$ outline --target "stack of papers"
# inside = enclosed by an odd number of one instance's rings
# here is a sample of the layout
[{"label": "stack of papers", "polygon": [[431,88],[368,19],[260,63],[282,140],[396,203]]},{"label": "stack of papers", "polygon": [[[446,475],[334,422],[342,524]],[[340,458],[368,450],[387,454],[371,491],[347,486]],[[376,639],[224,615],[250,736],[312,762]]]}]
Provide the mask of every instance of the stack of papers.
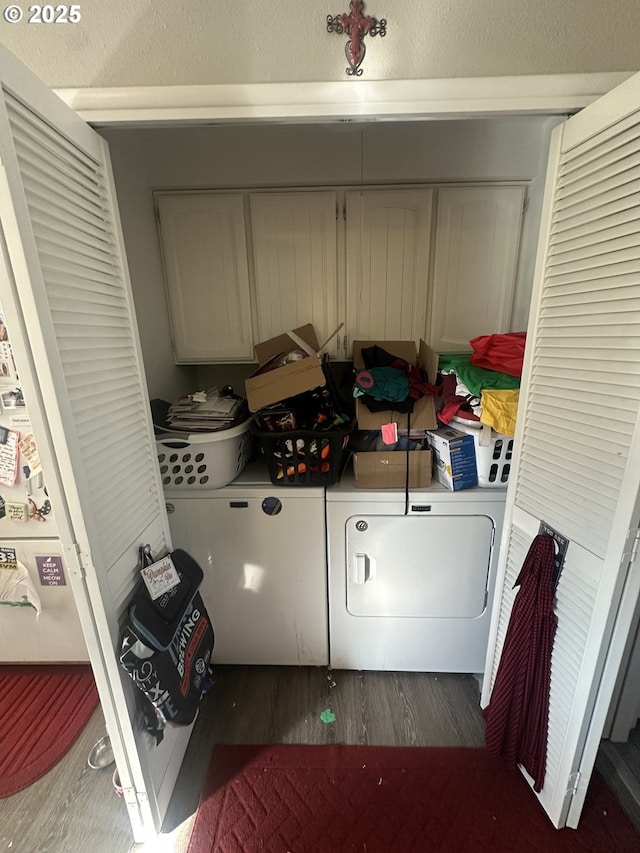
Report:
[{"label": "stack of papers", "polygon": [[243,401],[237,398],[220,396],[215,392],[201,392],[183,397],[170,407],[168,417],[171,429],[189,431],[209,431],[223,429],[229,425],[239,415]]}]

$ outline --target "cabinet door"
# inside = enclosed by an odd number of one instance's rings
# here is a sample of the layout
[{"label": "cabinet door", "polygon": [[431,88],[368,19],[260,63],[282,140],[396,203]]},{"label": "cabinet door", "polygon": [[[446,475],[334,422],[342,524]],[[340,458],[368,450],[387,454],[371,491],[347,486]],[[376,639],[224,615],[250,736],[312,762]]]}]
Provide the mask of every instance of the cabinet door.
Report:
[{"label": "cabinet door", "polygon": [[[265,340],[310,322],[314,325],[320,344],[327,339],[337,325],[336,214],[336,195],[332,192],[301,192],[252,194],[250,198],[254,271],[256,295],[255,303],[257,340]],[[329,354],[336,355],[336,338],[328,348]]]},{"label": "cabinet door", "polygon": [[524,187],[445,188],[438,192],[436,222],[431,317],[427,333],[430,345],[436,352],[469,350],[469,340],[479,335],[509,331],[513,298],[524,195]]},{"label": "cabinet door", "polygon": [[243,197],[239,194],[159,194],[156,198],[176,363],[187,363],[252,360],[253,348]]},{"label": "cabinet door", "polygon": [[347,309],[348,355],[353,340],[415,340],[424,334],[428,289],[429,256],[433,191],[426,189],[405,189],[401,190],[357,191],[347,193]]}]

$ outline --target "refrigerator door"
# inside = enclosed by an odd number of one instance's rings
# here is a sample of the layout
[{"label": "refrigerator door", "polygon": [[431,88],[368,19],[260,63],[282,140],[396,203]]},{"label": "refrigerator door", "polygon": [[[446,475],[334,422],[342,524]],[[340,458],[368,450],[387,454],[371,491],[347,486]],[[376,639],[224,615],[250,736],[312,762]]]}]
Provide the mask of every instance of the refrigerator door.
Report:
[{"label": "refrigerator door", "polygon": [[89,658],[59,541],[55,539],[27,540],[6,540],[3,536],[2,549],[12,548],[16,553],[17,559],[27,569],[32,585],[40,600],[41,610],[39,614],[33,606],[13,606],[5,601],[0,608],[0,663],[87,663]]},{"label": "refrigerator door", "polygon": [[[42,471],[31,477],[27,476],[31,471],[24,464],[24,460],[20,453],[14,485],[7,485],[8,477],[0,483],[0,542],[4,543],[9,539],[27,539],[54,538],[57,534],[54,508],[49,497],[44,475]],[[7,430],[15,434],[18,441],[33,434],[27,407],[6,408],[4,403],[14,389],[20,387],[20,399],[24,400],[21,387],[17,382],[7,384],[0,379],[0,432],[4,438]],[[4,319],[4,312],[0,303],[0,318]],[[11,346],[10,341],[4,341],[5,346]]]}]

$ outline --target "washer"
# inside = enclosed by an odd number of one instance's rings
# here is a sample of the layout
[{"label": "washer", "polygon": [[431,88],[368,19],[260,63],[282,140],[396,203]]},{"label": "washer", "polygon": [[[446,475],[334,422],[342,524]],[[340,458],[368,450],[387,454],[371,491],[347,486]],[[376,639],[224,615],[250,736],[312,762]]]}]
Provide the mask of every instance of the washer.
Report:
[{"label": "washer", "polygon": [[229,486],[211,490],[184,490],[165,488],[165,499],[174,547],[182,547],[198,561],[204,571],[204,579],[200,590],[215,631],[214,663],[231,664],[328,665],[327,584],[326,577],[324,487],[298,488],[272,486],[264,464],[249,465]]},{"label": "washer", "polygon": [[475,488],[453,493],[439,484],[410,492],[405,515],[405,491],[358,489],[350,472],[346,472],[340,483],[327,489],[327,519],[330,645],[331,667],[345,669],[483,673],[484,669],[506,490]]}]

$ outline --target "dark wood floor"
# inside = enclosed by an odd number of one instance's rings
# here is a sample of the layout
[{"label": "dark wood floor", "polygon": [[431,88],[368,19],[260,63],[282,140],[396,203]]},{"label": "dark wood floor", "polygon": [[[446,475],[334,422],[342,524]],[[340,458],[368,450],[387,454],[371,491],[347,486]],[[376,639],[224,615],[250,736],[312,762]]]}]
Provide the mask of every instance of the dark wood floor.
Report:
[{"label": "dark wood floor", "polygon": [[[480,713],[478,684],[472,676],[445,674],[354,672],[311,668],[272,667],[218,667],[213,690],[205,700],[184,761],[190,772],[181,774],[165,823],[167,832],[174,831],[195,812],[208,764],[208,757],[214,743],[368,744],[406,746],[481,746],[484,742],[484,724]],[[328,708],[335,714],[335,722],[325,724],[319,715]]]},{"label": "dark wood floor", "polygon": [[[413,746],[481,746],[484,742],[484,726],[479,707],[479,686],[473,676],[445,674],[350,672],[314,668],[217,666],[212,691],[204,698],[159,842],[153,845],[153,853],[184,853],[214,743],[335,743]],[[94,772],[85,763],[91,746],[105,731],[102,713],[98,710],[72,749],[49,774],[24,791],[0,802],[0,849],[20,853],[138,853],[146,848],[133,844],[124,802],[116,797],[111,784],[112,768]],[[640,733],[636,732],[632,745],[622,751],[640,779]],[[327,724],[319,717],[326,708],[335,713],[335,721]],[[636,810],[637,825],[640,830],[640,809]]]},{"label": "dark wood floor", "polygon": [[[479,688],[473,676],[444,674],[333,672],[325,668],[217,666],[213,688],[203,701],[165,823],[165,833],[152,853],[184,853],[214,743],[337,743],[399,745],[480,745],[483,741],[483,724],[479,708]],[[91,746],[105,731],[102,715],[98,710],[72,749],[49,774],[24,791],[0,802],[0,849],[18,853],[129,853],[145,849],[133,844],[124,802],[116,797],[111,782],[112,769],[93,771],[86,764]],[[335,722],[324,724],[319,715],[328,708],[336,715]]]}]

